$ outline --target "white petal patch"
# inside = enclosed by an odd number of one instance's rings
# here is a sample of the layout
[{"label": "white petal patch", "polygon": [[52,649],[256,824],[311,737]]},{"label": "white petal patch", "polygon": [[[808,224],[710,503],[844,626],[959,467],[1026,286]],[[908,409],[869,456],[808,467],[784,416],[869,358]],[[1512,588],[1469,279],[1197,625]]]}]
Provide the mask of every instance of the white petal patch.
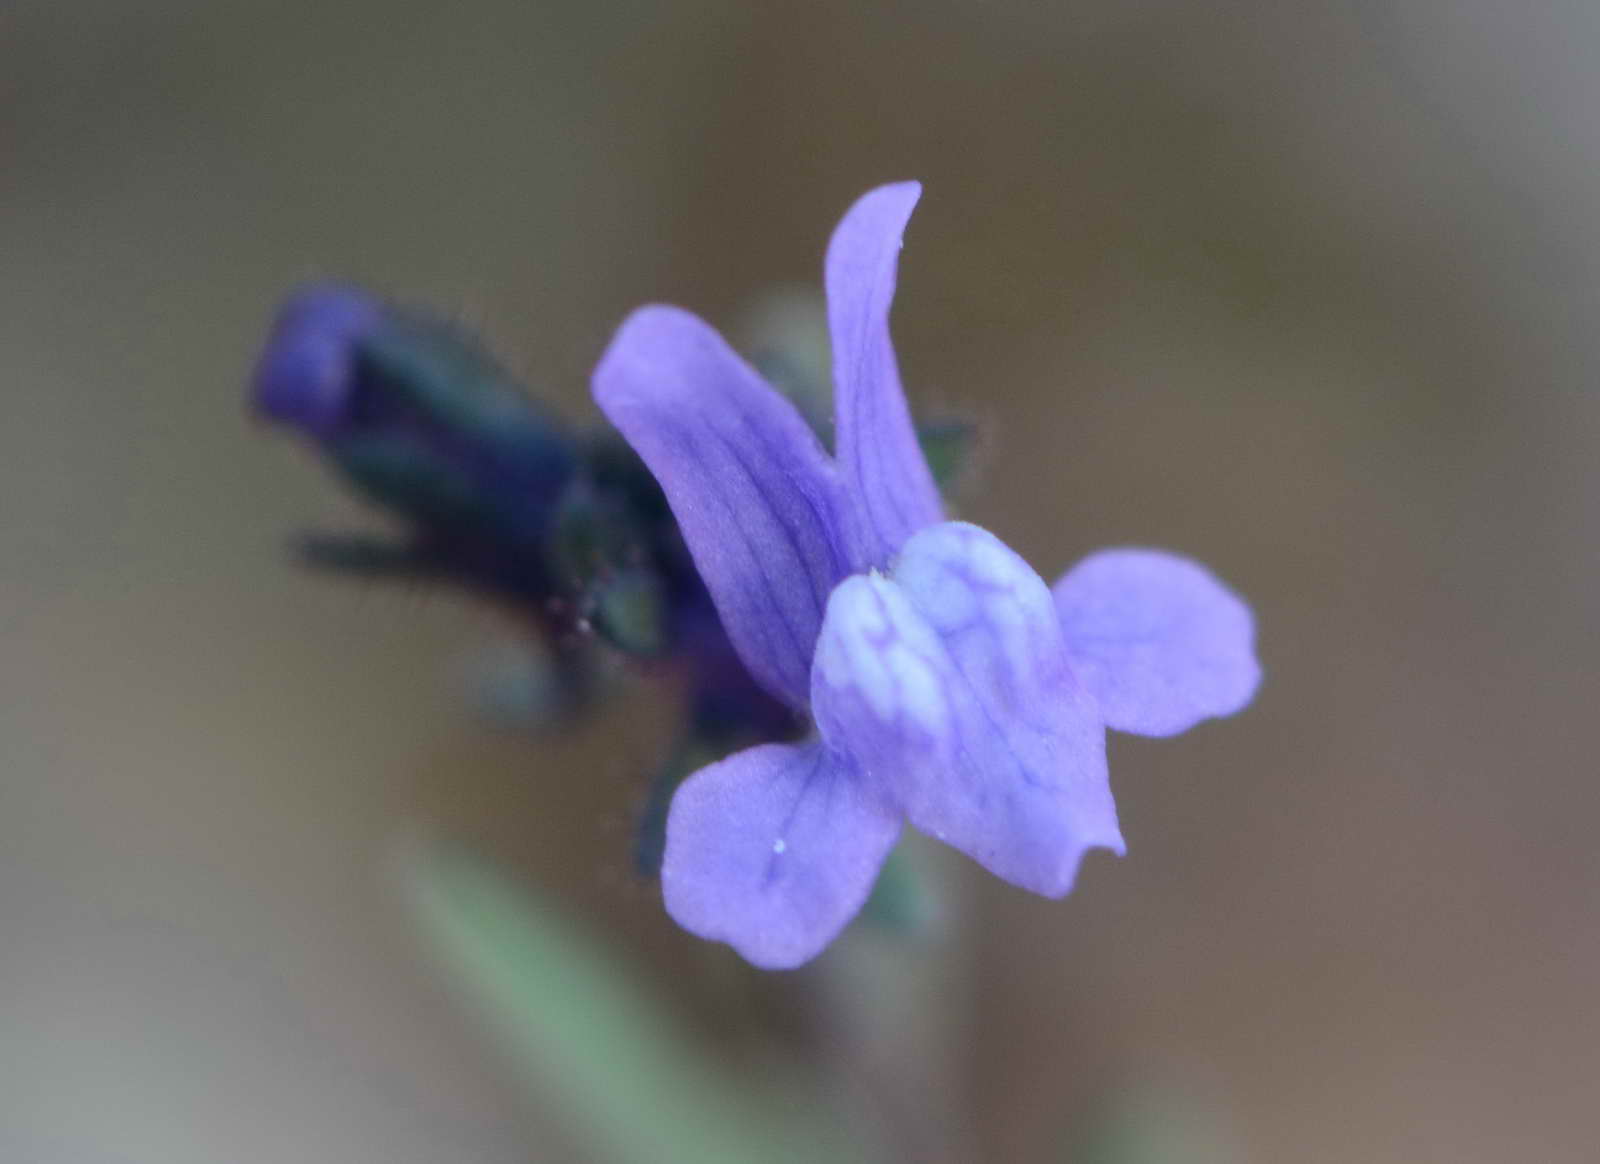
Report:
[{"label": "white petal patch", "polygon": [[934,630],[920,617],[894,583],[876,573],[854,576],[841,583],[831,596],[814,663],[813,693],[820,682],[838,693],[849,692],[863,701],[879,721],[933,733],[941,732],[948,718],[947,693],[941,685],[938,662],[945,653]]},{"label": "white petal patch", "polygon": [[921,531],[904,546],[893,576],[920,614],[937,629],[947,648],[980,693],[1012,699],[1018,691],[1055,683],[1066,659],[1061,628],[1051,591],[1025,561],[987,531],[966,523],[945,523]]}]

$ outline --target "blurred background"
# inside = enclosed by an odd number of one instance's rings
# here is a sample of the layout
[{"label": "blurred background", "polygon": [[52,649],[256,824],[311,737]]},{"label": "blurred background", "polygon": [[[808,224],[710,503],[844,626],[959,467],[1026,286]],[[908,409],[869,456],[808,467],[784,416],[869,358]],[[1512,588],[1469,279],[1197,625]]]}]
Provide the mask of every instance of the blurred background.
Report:
[{"label": "blurred background", "polygon": [[[1005,1161],[1589,1162],[1600,1065],[1596,708],[1600,687],[1600,128],[1600,8],[1587,4],[926,0],[913,4],[578,3],[10,2],[0,8],[0,1062],[0,1158],[32,1162],[599,1160],[561,1103],[528,1086],[431,956],[393,875],[395,850],[421,831],[459,844],[602,943],[718,1071],[826,1079],[900,1159]],[[832,223],[868,186],[909,176],[927,187],[904,251],[894,329],[913,405],[980,420],[987,452],[960,505],[1051,576],[1096,546],[1148,542],[1201,557],[1255,604],[1267,681],[1252,709],[1169,742],[1114,737],[1111,768],[1130,854],[1091,858],[1072,898],[1048,903],[932,854],[951,920],[940,939],[899,951],[857,934],[796,975],[762,976],[678,931],[626,863],[630,815],[671,733],[670,692],[639,681],[575,732],[550,739],[486,725],[464,678],[515,631],[496,611],[448,591],[356,585],[295,569],[284,547],[295,530],[373,524],[308,449],[247,419],[245,382],[279,297],[308,276],[348,278],[469,320],[546,400],[588,420],[587,373],[621,316],[648,300],[676,301],[731,329],[759,291],[815,283]]]}]

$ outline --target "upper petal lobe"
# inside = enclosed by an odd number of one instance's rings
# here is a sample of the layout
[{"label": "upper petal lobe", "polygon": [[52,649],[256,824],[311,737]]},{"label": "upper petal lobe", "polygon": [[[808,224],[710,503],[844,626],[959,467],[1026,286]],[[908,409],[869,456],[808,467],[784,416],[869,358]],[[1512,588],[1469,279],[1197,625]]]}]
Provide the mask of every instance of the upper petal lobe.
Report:
[{"label": "upper petal lobe", "polygon": [[1261,677],[1254,651],[1254,621],[1248,606],[1201,565],[1178,555],[1150,549],[1113,549],[1090,555],[1055,583],[1053,590],[1074,670],[1096,698],[1108,727],[1156,737],[1180,733],[1205,718],[1232,714],[1250,703]]},{"label": "upper petal lobe", "polygon": [[857,555],[851,566],[857,570],[883,565],[914,531],[942,520],[940,497],[916,436],[903,393],[889,327],[902,234],[920,194],[920,183],[904,182],[871,190],[852,206],[833,234],[825,262],[825,279],[833,353],[837,455],[855,504]]},{"label": "upper petal lobe", "polygon": [[810,662],[827,595],[847,570],[842,485],[822,446],[791,403],[770,387],[703,321],[680,309],[657,306],[639,309],[625,321],[594,372],[596,402],[644,460],[661,485],[731,639],[748,669],[769,691],[798,708],[805,706]]}]

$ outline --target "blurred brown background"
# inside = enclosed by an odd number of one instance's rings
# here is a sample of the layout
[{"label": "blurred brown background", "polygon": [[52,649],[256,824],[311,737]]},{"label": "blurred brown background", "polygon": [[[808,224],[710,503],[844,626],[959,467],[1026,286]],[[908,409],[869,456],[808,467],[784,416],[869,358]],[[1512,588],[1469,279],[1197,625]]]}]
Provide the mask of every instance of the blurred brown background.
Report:
[{"label": "blurred brown background", "polygon": [[303,449],[246,421],[243,384],[276,298],[303,277],[334,274],[456,311],[480,325],[539,391],[587,418],[587,369],[630,306],[666,298],[731,327],[754,291],[818,279],[826,232],[854,196],[882,180],[919,176],[928,192],[908,235],[895,328],[913,401],[981,417],[990,453],[963,507],[1050,575],[1103,543],[1163,544],[1202,557],[1255,603],[1268,679],[1250,712],[1171,742],[1115,739],[1112,769],[1130,856],[1092,859],[1073,898],[1050,904],[946,862],[965,922],[926,958],[947,1023],[903,1103],[950,1103],[947,1158],[1071,1161],[1075,1127],[1121,1095],[1176,1094],[1205,1111],[1229,1160],[1276,1162],[1590,1162],[1600,1084],[1596,716],[1600,687],[1600,120],[1600,9],[1590,4],[928,1],[898,4],[584,3],[10,3],[0,9],[0,1145],[16,1161],[511,1161],[571,1154],[550,1114],[525,1101],[425,968],[383,868],[395,835],[422,821],[551,890],[666,990],[720,1054],[763,1042],[840,1065],[873,1053],[810,1019],[827,968],[760,984],[675,930],[625,872],[627,813],[666,736],[669,708],[647,684],[576,738],[545,742],[487,728],[463,698],[462,661],[506,632],[495,615],[452,595],[351,586],[294,572],[282,547],[294,529],[368,521]]}]

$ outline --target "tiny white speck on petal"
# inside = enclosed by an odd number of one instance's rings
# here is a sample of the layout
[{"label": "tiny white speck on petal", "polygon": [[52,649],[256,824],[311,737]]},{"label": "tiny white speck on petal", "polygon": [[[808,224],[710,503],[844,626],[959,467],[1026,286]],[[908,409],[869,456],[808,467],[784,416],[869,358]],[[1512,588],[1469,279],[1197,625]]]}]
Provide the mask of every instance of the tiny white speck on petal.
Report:
[{"label": "tiny white speck on petal", "polygon": [[786,843],[784,839],[780,838],[774,841],[773,846],[773,853],[781,855],[786,851]]}]

